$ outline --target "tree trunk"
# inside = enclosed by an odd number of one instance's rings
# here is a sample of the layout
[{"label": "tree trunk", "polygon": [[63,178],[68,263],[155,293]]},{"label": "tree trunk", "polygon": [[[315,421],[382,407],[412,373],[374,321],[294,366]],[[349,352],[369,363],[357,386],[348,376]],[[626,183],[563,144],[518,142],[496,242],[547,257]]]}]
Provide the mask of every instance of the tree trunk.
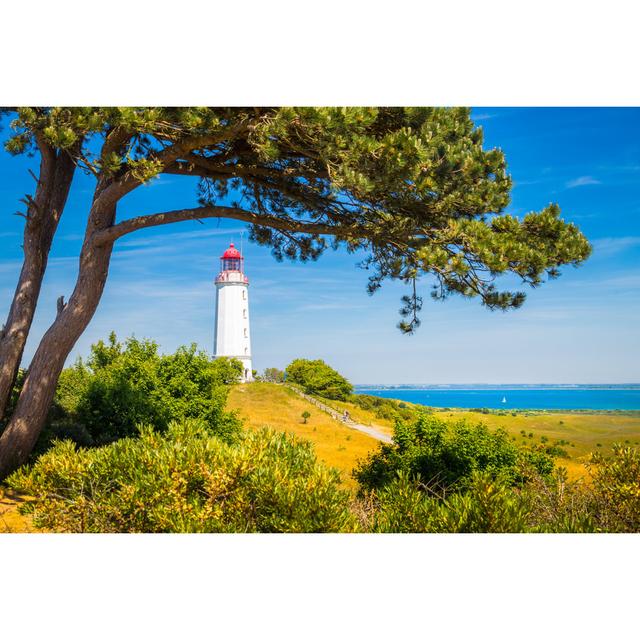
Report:
[{"label": "tree trunk", "polygon": [[92,318],[102,295],[107,277],[113,242],[96,246],[93,239],[93,233],[96,226],[102,226],[94,215],[90,217],[87,233],[80,259],[80,270],[74,291],[68,303],[62,309],[42,339],[31,363],[16,407],[5,430],[0,437],[0,479],[4,478],[15,469],[26,462],[43,428],[56,388],[58,379],[68,355]]},{"label": "tree trunk", "polygon": [[35,197],[29,201],[24,237],[24,261],[16,289],[6,322],[0,336],[0,420],[4,416],[21,361],[25,345],[34,316],[53,238],[68,196],[75,169],[74,161],[67,152],[57,152],[45,145],[41,145],[41,157],[40,172]]}]

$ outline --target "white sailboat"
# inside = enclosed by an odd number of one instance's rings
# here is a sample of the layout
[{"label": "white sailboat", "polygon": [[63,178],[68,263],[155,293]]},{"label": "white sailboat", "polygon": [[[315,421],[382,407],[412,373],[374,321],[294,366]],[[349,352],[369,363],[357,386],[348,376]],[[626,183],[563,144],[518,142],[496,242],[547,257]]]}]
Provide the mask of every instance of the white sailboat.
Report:
[{"label": "white sailboat", "polygon": [[506,403],[507,402],[506,397],[507,396],[503,396],[503,398],[501,402],[504,403]]}]

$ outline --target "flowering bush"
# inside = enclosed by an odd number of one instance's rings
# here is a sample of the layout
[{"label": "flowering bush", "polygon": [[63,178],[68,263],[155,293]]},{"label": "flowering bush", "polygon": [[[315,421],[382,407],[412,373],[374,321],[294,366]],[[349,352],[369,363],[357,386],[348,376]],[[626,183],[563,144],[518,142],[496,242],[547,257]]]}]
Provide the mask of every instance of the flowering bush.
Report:
[{"label": "flowering bush", "polygon": [[35,496],[25,507],[32,513],[35,526],[56,531],[75,532],[313,532],[354,530],[355,520],[348,509],[349,495],[340,489],[338,473],[318,463],[310,445],[284,434],[268,431],[246,432],[233,444],[224,442],[197,420],[170,423],[165,435],[143,427],[138,438],[125,438],[101,447],[78,449],[70,441],[60,442],[40,457],[32,467],[19,470],[8,481],[13,488]]}]

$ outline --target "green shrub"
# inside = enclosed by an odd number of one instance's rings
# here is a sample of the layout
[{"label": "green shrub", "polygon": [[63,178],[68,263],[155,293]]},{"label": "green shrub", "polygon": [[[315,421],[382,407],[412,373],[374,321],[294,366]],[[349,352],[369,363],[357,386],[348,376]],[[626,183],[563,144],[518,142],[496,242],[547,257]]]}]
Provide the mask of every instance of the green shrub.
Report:
[{"label": "green shrub", "polygon": [[397,420],[408,420],[415,417],[415,410],[403,402],[398,401],[394,399],[375,396],[364,394],[354,394],[350,396],[349,401],[366,410],[373,412],[376,417],[394,422]]},{"label": "green shrub", "polygon": [[557,445],[551,445],[553,446],[548,446],[544,449],[547,454],[553,457],[570,458],[569,453],[564,448]]},{"label": "green shrub", "polygon": [[137,438],[125,438],[101,447],[79,450],[71,441],[59,442],[31,467],[22,469],[10,476],[9,485],[34,497],[25,508],[33,517],[36,526],[56,531],[77,532],[312,532],[353,530],[355,521],[348,508],[349,495],[339,488],[339,473],[318,463],[311,445],[284,434],[267,431],[244,433],[238,442],[230,444],[211,434],[209,428],[194,419],[171,424],[165,434],[144,427]]},{"label": "green shrub", "polygon": [[540,532],[573,533],[598,531],[593,515],[586,486],[579,482],[569,483],[566,479],[566,470],[560,469],[552,476],[534,475],[528,484],[521,487],[510,486],[503,477],[495,477],[487,471],[474,471],[468,479],[466,490],[441,497],[425,492],[422,487],[405,472],[400,471],[395,479],[387,485],[361,498],[359,515],[364,527],[376,532],[475,533],[503,533]]},{"label": "green shrub", "polygon": [[307,360],[299,358],[291,363],[286,369],[287,377],[287,382],[298,384],[308,393],[332,400],[348,400],[353,390],[351,383],[323,360]]},{"label": "green shrub", "polygon": [[614,444],[612,448],[612,456],[606,457],[599,452],[593,454],[588,467],[591,478],[590,491],[591,511],[600,530],[611,532],[640,532],[640,452],[635,448]]},{"label": "green shrub", "polygon": [[[170,421],[192,418],[200,419],[222,438],[233,439],[239,433],[240,423],[236,416],[224,411],[229,385],[237,381],[242,367],[238,361],[226,359],[211,360],[204,352],[198,352],[195,345],[180,348],[173,354],[159,355],[157,343],[131,338],[121,345],[112,332],[107,343],[101,341],[92,346],[90,355],[85,364],[79,360],[74,366],[62,372],[50,418],[50,426],[39,446],[41,451],[53,434],[72,425],[88,434],[94,443],[101,444],[125,437],[137,435],[137,424],[149,424],[161,431],[166,429]],[[73,439],[79,444],[86,444],[83,440]]]},{"label": "green shrub", "polygon": [[443,500],[431,497],[416,486],[407,474],[401,472],[397,478],[376,494],[377,502],[370,529],[376,532],[477,533],[523,532],[527,530],[527,519],[529,512],[526,502],[503,481],[493,478],[489,472],[475,472],[470,476],[467,490],[464,494],[456,493]]},{"label": "green shrub", "polygon": [[596,527],[590,505],[588,484],[581,480],[570,482],[565,468],[555,469],[552,475],[543,476],[532,476],[526,486],[521,489],[520,495],[529,507],[529,514],[528,519],[530,531],[562,533],[595,532]]},{"label": "green shrub", "polygon": [[522,489],[531,508],[530,521],[536,530],[551,532],[640,532],[640,454],[637,449],[614,444],[611,456],[594,453],[588,466],[589,480],[568,482],[566,470],[558,469],[552,477],[538,477]]},{"label": "green shrub", "polygon": [[301,385],[307,393],[335,400],[347,400],[353,390],[352,384],[322,360],[296,359],[289,364],[286,369],[287,381],[293,383]]},{"label": "green shrub", "polygon": [[501,429],[492,432],[483,424],[472,425],[463,420],[455,422],[445,422],[432,415],[422,414],[412,423],[396,423],[392,444],[382,444],[377,452],[360,462],[353,475],[364,489],[379,488],[394,480],[400,471],[404,471],[439,491],[465,488],[465,482],[475,471],[486,471],[495,477],[501,476],[508,484],[525,482],[527,466],[544,475],[551,473],[554,465],[553,459],[543,451],[520,448],[513,443],[507,432]]}]

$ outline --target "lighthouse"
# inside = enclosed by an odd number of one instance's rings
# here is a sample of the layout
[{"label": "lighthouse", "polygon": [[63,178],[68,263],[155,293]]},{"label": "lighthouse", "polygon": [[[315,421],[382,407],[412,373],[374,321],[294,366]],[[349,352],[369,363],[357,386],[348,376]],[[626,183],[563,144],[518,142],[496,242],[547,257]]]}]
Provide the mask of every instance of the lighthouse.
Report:
[{"label": "lighthouse", "polygon": [[235,358],[241,361],[243,365],[242,383],[253,380],[252,371],[249,319],[248,288],[249,282],[247,277],[244,273],[244,258],[231,242],[229,247],[221,256],[220,272],[215,280],[216,292],[216,315],[214,341],[214,357],[226,357]]}]

